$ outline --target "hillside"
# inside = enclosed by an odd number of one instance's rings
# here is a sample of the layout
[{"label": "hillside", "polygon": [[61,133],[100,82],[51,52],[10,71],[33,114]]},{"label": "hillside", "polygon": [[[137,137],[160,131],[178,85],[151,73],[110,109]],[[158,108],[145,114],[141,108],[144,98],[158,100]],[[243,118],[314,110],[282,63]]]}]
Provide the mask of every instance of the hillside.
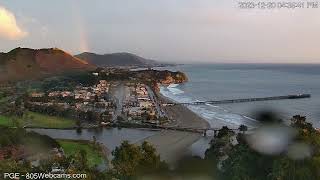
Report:
[{"label": "hillside", "polygon": [[76,57],[84,60],[88,62],[97,66],[138,66],[145,67],[150,66],[161,65],[161,63],[159,63],[153,60],[146,59],[136,55],[129,53],[117,53],[107,54],[101,55],[93,53],[86,52],[75,56]]},{"label": "hillside", "polygon": [[48,49],[40,49],[16,48],[7,53],[0,53],[0,81],[4,81],[11,80],[11,81],[38,78],[45,76],[77,71],[90,70],[96,67],[78,58],[76,58],[69,54],[59,49],[54,48]]}]

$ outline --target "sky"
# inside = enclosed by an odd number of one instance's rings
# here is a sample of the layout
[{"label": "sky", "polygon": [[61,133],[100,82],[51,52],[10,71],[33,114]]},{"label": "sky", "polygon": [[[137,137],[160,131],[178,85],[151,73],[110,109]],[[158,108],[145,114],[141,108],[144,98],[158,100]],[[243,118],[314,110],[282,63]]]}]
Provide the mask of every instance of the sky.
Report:
[{"label": "sky", "polygon": [[16,47],[40,48],[57,47],[74,54],[88,51],[101,54],[117,52],[131,52],[147,58],[169,62],[184,63],[320,63],[320,9],[283,9],[263,10],[255,9],[251,10],[239,9],[238,1],[232,0],[84,0],[56,0],[52,1],[34,0],[0,0],[0,52],[7,52]]}]

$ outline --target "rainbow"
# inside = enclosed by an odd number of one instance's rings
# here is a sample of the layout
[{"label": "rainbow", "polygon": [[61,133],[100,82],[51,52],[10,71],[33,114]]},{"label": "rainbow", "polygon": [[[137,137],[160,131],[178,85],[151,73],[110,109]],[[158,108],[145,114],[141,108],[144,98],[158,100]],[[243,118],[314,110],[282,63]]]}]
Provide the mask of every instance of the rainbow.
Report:
[{"label": "rainbow", "polygon": [[82,52],[89,52],[90,50],[88,43],[88,40],[86,27],[82,17],[80,11],[78,4],[74,1],[72,1],[72,13],[74,21],[73,23],[75,23],[75,28],[78,34],[79,38],[79,45],[78,50]]}]

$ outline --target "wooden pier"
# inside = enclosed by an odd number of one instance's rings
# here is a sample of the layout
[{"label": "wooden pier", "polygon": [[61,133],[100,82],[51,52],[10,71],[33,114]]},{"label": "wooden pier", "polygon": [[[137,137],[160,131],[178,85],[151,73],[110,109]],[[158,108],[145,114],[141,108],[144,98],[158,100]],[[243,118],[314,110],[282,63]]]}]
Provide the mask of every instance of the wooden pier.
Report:
[{"label": "wooden pier", "polygon": [[311,98],[311,95],[309,94],[298,94],[294,95],[276,96],[269,97],[255,98],[231,99],[229,100],[219,100],[205,101],[201,101],[186,103],[172,103],[162,104],[165,106],[184,105],[198,105],[213,104],[213,105],[217,104],[221,104],[240,103],[246,102],[265,101],[277,100],[294,99],[298,99]]}]

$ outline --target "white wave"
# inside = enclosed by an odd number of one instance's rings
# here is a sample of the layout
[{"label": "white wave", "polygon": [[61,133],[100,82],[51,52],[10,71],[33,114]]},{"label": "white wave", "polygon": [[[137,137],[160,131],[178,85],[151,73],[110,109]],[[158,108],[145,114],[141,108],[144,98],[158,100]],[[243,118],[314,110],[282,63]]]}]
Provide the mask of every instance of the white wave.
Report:
[{"label": "white wave", "polygon": [[259,122],[257,120],[247,116],[242,116],[244,117],[253,121]]},{"label": "white wave", "polygon": [[185,92],[181,90],[176,88],[168,88],[168,90],[172,92],[172,93],[176,95],[178,94],[182,94]]},{"label": "white wave", "polygon": [[170,85],[166,87],[168,88],[174,88],[179,86],[179,84],[170,84]]},{"label": "white wave", "polygon": [[[180,96],[178,92],[178,94],[171,91],[167,88],[163,87],[160,87],[160,93],[165,96],[171,99],[172,100],[177,102],[182,103],[192,102],[192,99],[187,96]],[[184,93],[179,93],[182,94]]]},{"label": "white wave", "polygon": [[[242,124],[243,124],[249,127],[254,127],[256,122],[254,119],[244,116],[230,112],[223,108],[222,107],[209,104],[205,105],[201,105],[199,106],[189,105],[187,106],[190,110],[202,117],[209,123],[211,127],[217,127],[217,124],[223,124],[227,125],[231,127],[237,127]],[[183,91],[179,93],[176,88],[161,87],[160,89],[160,93],[165,96],[173,100],[174,101],[181,103],[185,103],[199,101],[199,100],[194,99],[191,97],[186,95]]]},{"label": "white wave", "polygon": [[206,103],[206,105],[216,108],[221,108],[219,106],[211,105],[213,104]]},{"label": "white wave", "polygon": [[229,112],[229,111],[219,106],[217,106],[210,104],[206,103],[207,106],[210,106],[214,108],[217,108],[224,111],[225,112]]},{"label": "white wave", "polygon": [[167,89],[175,95],[182,94],[185,92],[180,89],[176,87],[178,87],[178,84],[172,84],[167,87]]}]

